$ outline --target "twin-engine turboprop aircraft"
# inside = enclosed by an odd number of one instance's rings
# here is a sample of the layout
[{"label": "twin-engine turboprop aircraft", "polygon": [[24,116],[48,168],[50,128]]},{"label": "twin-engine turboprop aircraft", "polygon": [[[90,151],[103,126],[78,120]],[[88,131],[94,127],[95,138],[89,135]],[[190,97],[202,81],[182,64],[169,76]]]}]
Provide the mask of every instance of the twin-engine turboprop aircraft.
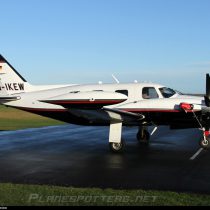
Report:
[{"label": "twin-engine turboprop aircraft", "polygon": [[169,125],[171,129],[200,128],[204,134],[200,142],[200,146],[206,149],[210,147],[210,90],[210,78],[208,73],[206,77],[206,95],[203,97],[184,95],[177,91],[159,84],[147,83],[108,84],[80,85],[70,84],[72,85],[38,86],[31,85],[8,63],[4,57],[0,55],[0,103],[8,107],[12,107],[69,123],[83,125],[105,126],[104,125],[110,126],[109,139],[109,143],[111,151],[116,152],[121,152],[124,147],[124,142],[121,138],[122,134],[122,126],[138,126],[137,139],[141,144],[149,144],[150,133],[146,130],[148,126]]}]

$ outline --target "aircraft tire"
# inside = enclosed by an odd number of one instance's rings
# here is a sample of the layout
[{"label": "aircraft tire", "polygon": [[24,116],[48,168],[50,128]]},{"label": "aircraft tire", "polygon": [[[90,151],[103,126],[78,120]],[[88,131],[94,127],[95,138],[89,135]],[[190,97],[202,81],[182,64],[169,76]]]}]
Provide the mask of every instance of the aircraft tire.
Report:
[{"label": "aircraft tire", "polygon": [[204,138],[201,139],[199,143],[199,144],[202,148],[206,150],[210,149],[210,139],[208,136],[205,141]]},{"label": "aircraft tire", "polygon": [[109,143],[109,147],[111,152],[116,153],[122,153],[124,149],[125,145],[124,141],[119,142],[121,143],[112,143],[114,142]]},{"label": "aircraft tire", "polygon": [[147,145],[149,144],[150,135],[148,131],[146,130],[144,130],[143,132],[143,136],[140,130],[139,132],[138,132],[136,136],[137,139],[140,144]]}]

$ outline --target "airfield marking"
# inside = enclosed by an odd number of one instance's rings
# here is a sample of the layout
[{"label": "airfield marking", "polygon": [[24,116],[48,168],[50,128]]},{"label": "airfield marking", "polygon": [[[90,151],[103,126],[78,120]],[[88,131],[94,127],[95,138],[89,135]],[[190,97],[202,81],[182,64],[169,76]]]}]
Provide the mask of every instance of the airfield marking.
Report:
[{"label": "airfield marking", "polygon": [[203,150],[203,148],[200,148],[190,159],[190,160],[194,160],[196,157],[197,159],[197,157]]}]

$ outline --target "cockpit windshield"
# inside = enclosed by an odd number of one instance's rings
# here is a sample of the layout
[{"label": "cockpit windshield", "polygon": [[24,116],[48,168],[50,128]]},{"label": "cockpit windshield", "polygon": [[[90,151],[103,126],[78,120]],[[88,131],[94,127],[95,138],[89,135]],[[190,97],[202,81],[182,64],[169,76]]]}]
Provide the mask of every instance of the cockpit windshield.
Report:
[{"label": "cockpit windshield", "polygon": [[170,88],[164,87],[163,88],[159,88],[159,89],[161,93],[164,98],[169,98],[175,95],[177,92]]}]

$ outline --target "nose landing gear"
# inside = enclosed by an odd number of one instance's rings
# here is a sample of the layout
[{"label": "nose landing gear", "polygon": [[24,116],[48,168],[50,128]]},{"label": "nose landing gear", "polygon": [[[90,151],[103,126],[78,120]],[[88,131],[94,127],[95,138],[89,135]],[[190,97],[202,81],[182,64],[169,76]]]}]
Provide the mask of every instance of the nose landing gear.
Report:
[{"label": "nose landing gear", "polygon": [[206,150],[208,150],[210,147],[210,126],[209,128],[210,122],[210,113],[207,113],[204,119],[205,122],[206,120],[206,124],[204,127],[201,122],[201,121],[197,116],[193,110],[192,111],[192,112],[200,127],[200,129],[198,129],[203,131],[203,136],[199,142],[199,144],[201,147],[202,148]]},{"label": "nose landing gear", "polygon": [[203,137],[202,138],[199,143],[199,144],[203,149],[208,150],[210,147],[210,131],[204,131]]}]

